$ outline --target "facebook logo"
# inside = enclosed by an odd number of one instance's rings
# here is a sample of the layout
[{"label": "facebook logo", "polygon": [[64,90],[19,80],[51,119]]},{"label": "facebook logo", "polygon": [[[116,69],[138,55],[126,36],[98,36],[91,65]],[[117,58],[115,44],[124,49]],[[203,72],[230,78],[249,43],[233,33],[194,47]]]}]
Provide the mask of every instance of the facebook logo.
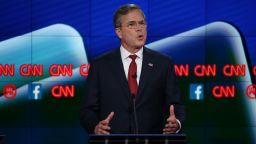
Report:
[{"label": "facebook logo", "polygon": [[42,85],[37,83],[31,83],[29,86],[29,99],[33,100],[37,100],[42,98]]},{"label": "facebook logo", "polygon": [[204,85],[202,84],[190,84],[190,99],[193,100],[203,100],[204,96]]}]

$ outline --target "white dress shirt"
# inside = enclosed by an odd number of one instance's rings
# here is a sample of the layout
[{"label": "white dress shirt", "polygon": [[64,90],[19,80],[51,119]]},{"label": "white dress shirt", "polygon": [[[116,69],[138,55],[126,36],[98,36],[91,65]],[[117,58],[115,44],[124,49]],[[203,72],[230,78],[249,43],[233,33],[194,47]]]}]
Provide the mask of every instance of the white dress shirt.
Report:
[{"label": "white dress shirt", "polygon": [[[128,57],[131,55],[135,55],[133,54],[128,51],[121,45],[120,49],[121,55],[121,57],[125,73],[127,80],[128,78],[128,72],[130,64],[132,60],[132,59]],[[134,54],[138,56],[137,57],[135,61],[137,66],[137,76],[136,81],[137,79],[137,83],[139,86],[139,82],[141,73],[142,66],[143,54],[143,48],[142,48],[137,52]]]}]

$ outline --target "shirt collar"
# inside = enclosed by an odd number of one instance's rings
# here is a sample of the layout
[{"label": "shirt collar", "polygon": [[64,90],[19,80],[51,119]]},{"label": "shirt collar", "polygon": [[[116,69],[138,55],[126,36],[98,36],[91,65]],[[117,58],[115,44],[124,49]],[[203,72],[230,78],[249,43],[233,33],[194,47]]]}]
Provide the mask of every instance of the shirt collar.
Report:
[{"label": "shirt collar", "polygon": [[[130,56],[128,55],[134,55],[128,51],[121,45],[120,48],[121,56],[122,60],[126,59]],[[139,51],[134,54],[136,54],[138,58],[142,59],[143,57],[143,46]]]}]

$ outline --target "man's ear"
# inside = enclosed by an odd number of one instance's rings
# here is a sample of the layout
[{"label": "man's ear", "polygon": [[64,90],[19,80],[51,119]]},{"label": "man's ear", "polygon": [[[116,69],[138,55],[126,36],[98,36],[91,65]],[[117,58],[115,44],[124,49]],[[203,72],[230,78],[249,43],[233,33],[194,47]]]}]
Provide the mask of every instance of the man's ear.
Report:
[{"label": "man's ear", "polygon": [[122,33],[120,27],[119,28],[115,28],[115,31],[117,35],[119,38],[120,40],[122,37]]}]

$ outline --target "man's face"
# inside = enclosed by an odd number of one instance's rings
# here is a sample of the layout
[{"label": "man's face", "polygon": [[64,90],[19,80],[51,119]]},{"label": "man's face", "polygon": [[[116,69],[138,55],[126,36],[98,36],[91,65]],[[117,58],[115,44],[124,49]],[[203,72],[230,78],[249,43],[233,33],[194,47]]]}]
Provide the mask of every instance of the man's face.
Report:
[{"label": "man's face", "polygon": [[147,35],[146,24],[146,22],[142,14],[139,10],[134,10],[128,13],[128,14],[121,17],[121,27],[115,29],[116,32],[118,36],[121,40],[122,45],[126,48],[131,49],[139,49],[143,47],[145,43]]}]

